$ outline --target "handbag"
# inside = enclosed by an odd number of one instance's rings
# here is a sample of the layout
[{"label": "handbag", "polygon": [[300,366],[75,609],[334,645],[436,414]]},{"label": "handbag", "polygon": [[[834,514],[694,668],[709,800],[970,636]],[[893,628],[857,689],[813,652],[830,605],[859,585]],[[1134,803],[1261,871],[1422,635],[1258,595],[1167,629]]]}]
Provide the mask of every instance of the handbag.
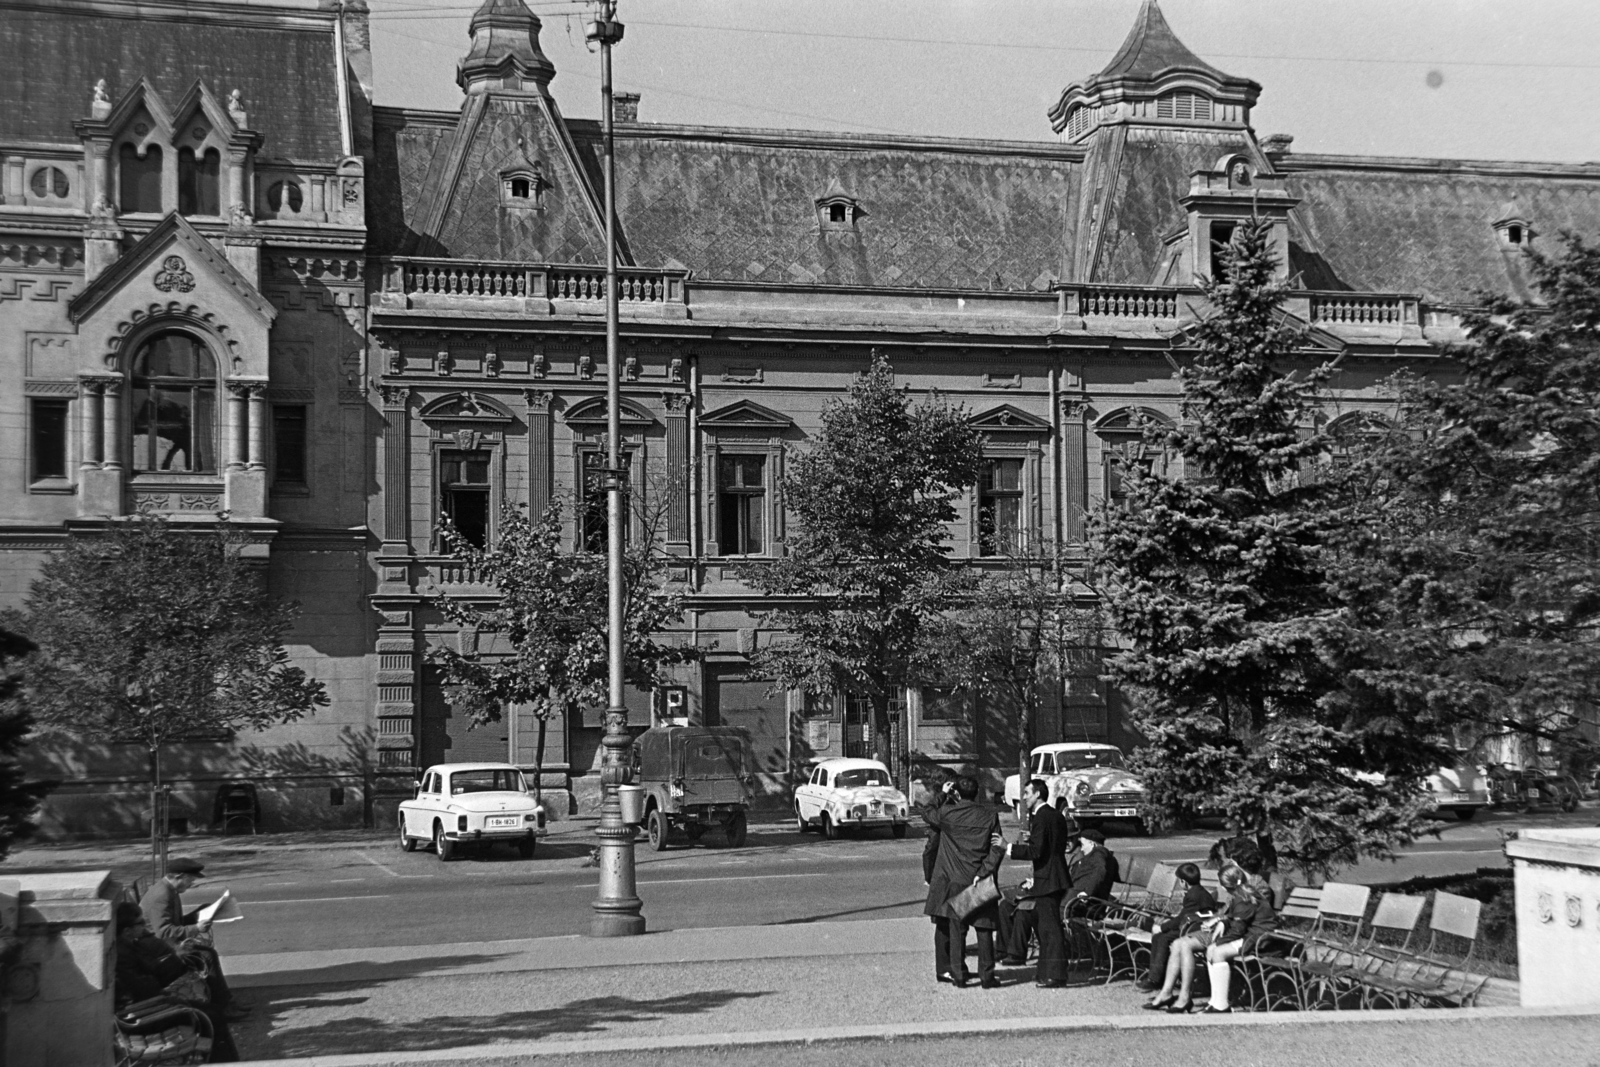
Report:
[{"label": "handbag", "polygon": [[203,975],[191,970],[167,984],[163,991],[166,996],[189,1005],[200,1007],[210,1003],[210,989]]},{"label": "handbag", "polygon": [[951,917],[957,919],[964,919],[980,908],[999,899],[1001,893],[995,878],[987,878],[969,886],[947,900],[946,909]]}]

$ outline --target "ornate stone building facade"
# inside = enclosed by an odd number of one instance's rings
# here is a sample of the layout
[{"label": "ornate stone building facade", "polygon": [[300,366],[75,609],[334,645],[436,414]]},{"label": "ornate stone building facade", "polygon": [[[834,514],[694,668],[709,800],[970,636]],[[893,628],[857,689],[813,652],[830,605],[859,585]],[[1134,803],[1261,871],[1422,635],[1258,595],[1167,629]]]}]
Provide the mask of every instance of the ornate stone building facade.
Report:
[{"label": "ornate stone building facade", "polygon": [[[601,452],[606,414],[598,123],[563,117],[548,90],[555,73],[523,0],[487,0],[470,20],[459,112],[423,112],[374,106],[363,0],[196,6],[171,0],[0,0],[0,39],[9,54],[58,53],[46,85],[14,68],[0,76],[0,364],[0,470],[11,486],[0,504],[0,599],[17,602],[44,554],[77,531],[142,508],[205,523],[221,508],[248,531],[275,588],[305,605],[295,656],[329,685],[334,704],[305,723],[187,752],[180,783],[202,823],[220,781],[252,777],[277,824],[356,822],[415,767],[446,758],[532,758],[533,726],[514,712],[500,728],[464,730],[427,660],[430,647],[480,641],[443,624],[433,597],[487,593],[438,543],[438,515],[492,539],[499,507],[566,500],[572,545],[584,545],[585,473]],[[1177,418],[1175,367],[1215,250],[1250,215],[1270,220],[1309,361],[1340,357],[1332,420],[1384,413],[1383,379],[1402,366],[1433,366],[1476,290],[1528,293],[1524,255],[1549,233],[1600,230],[1600,167],[1297,155],[1286,137],[1257,138],[1249,116],[1262,87],[1213,68],[1181,44],[1152,0],[1105,71],[1065,90],[1047,117],[1056,140],[1003,142],[651,124],[624,101],[617,119],[623,334],[623,426],[633,484],[662,515],[670,578],[689,598],[681,639],[703,646],[704,660],[634,706],[637,726],[665,713],[749,730],[774,804],[807,758],[851,752],[866,740],[856,701],[810,702],[748,677],[748,654],[771,639],[735,569],[783,553],[785,451],[815,431],[821,409],[880,351],[907,385],[964,403],[987,433],[987,464],[952,533],[953,552],[978,564],[1010,543],[1057,541],[1081,551],[1086,514],[1117,497],[1137,412]],[[142,767],[128,752],[42,746],[36,756],[69,780],[50,808],[57,829],[134,821]],[[902,716],[910,747],[935,761],[997,770],[1010,762],[996,708],[930,691],[907,693]],[[1088,662],[1035,727],[1042,738],[1127,740],[1120,701]],[[547,784],[584,796],[600,733],[598,712],[583,712],[548,733]]]}]

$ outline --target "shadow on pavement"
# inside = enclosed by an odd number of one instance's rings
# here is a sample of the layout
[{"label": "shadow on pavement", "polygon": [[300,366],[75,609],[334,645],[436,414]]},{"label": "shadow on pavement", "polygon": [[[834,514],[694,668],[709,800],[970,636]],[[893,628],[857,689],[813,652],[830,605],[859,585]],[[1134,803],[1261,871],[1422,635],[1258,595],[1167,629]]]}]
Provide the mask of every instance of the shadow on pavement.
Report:
[{"label": "shadow on pavement", "polygon": [[282,1001],[257,999],[255,1017],[234,1032],[242,1051],[257,1059],[367,1052],[388,1052],[433,1050],[495,1042],[602,1032],[621,1024],[646,1022],[667,1016],[703,1013],[739,1000],[763,997],[768,993],[714,990],[650,999],[596,997],[540,1009],[481,1016],[457,1014],[396,1021],[365,1017],[337,1019],[309,1026],[285,1028],[269,1033],[272,1014],[293,1007],[315,1008],[357,1002],[348,999],[306,1000],[302,994]]},{"label": "shadow on pavement", "polygon": [[399,979],[425,977],[434,972],[493,962],[503,958],[504,953],[480,953],[378,962],[361,961],[299,970],[274,970],[267,977],[270,984],[254,985],[252,980],[257,976],[248,975],[232,980],[233,986],[251,989],[250,998],[255,1001],[267,995],[273,990],[284,990],[283,996],[289,996],[288,988],[299,987],[302,991],[293,995],[304,996],[303,988],[311,986],[379,984]]},{"label": "shadow on pavement", "polygon": [[925,904],[925,898],[920,896],[909,900],[864,908],[845,910],[817,915],[780,920],[766,925],[790,925],[805,924],[853,915],[862,915],[916,905]]}]

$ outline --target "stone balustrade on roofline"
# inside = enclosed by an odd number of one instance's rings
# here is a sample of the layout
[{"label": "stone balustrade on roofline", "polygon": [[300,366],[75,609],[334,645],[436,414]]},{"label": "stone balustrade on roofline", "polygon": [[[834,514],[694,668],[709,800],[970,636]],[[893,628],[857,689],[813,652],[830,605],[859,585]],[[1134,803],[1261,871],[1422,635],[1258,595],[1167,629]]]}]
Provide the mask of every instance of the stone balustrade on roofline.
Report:
[{"label": "stone balustrade on roofline", "polygon": [[[785,322],[805,317],[807,308],[830,325],[845,325],[851,300],[861,301],[880,324],[906,319],[940,318],[942,303],[949,303],[953,325],[990,332],[1007,332],[1007,322],[1021,333],[1058,332],[1166,336],[1205,315],[1208,303],[1198,287],[1056,283],[1047,291],[946,290],[818,285],[747,285],[721,280],[691,282],[688,272],[629,267],[620,269],[620,308],[624,319],[682,319],[690,317],[691,295],[698,319],[784,317]],[[583,317],[604,315],[604,270],[597,266],[394,256],[381,260],[381,287],[374,310],[465,314],[515,313]],[[1283,309],[1298,320],[1358,343],[1421,345],[1424,326],[1450,328],[1452,315],[1426,314],[1419,295],[1291,290],[1286,296]]]},{"label": "stone balustrade on roofline", "polygon": [[349,157],[334,164],[261,162],[255,167],[254,198],[251,211],[257,222],[365,226],[365,198],[364,165],[360,157]]},{"label": "stone balustrade on roofline", "polygon": [[[555,314],[604,315],[605,269],[597,266],[406,257],[395,257],[382,260],[382,288],[376,300],[378,308],[473,312],[503,310]],[[625,317],[686,318],[688,272],[627,267],[619,269],[619,306]]]}]

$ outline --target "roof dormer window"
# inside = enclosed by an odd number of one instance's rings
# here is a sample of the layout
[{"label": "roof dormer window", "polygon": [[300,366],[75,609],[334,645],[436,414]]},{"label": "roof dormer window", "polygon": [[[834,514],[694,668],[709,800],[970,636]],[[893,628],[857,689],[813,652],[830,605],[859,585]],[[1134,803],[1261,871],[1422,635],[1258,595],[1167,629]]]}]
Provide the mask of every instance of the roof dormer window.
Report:
[{"label": "roof dormer window", "polygon": [[1509,203],[1503,207],[1499,218],[1492,224],[1502,248],[1524,252],[1530,249],[1536,234],[1529,222],[1516,208],[1515,203]]},{"label": "roof dormer window", "polygon": [[504,206],[524,210],[542,211],[543,207],[543,194],[548,185],[543,173],[542,166],[535,162],[530,166],[525,166],[506,171],[501,174],[501,201]]},{"label": "roof dormer window", "polygon": [[855,197],[835,178],[830,183],[826,192],[815,200],[820,228],[825,231],[853,230],[858,219],[867,214]]}]

